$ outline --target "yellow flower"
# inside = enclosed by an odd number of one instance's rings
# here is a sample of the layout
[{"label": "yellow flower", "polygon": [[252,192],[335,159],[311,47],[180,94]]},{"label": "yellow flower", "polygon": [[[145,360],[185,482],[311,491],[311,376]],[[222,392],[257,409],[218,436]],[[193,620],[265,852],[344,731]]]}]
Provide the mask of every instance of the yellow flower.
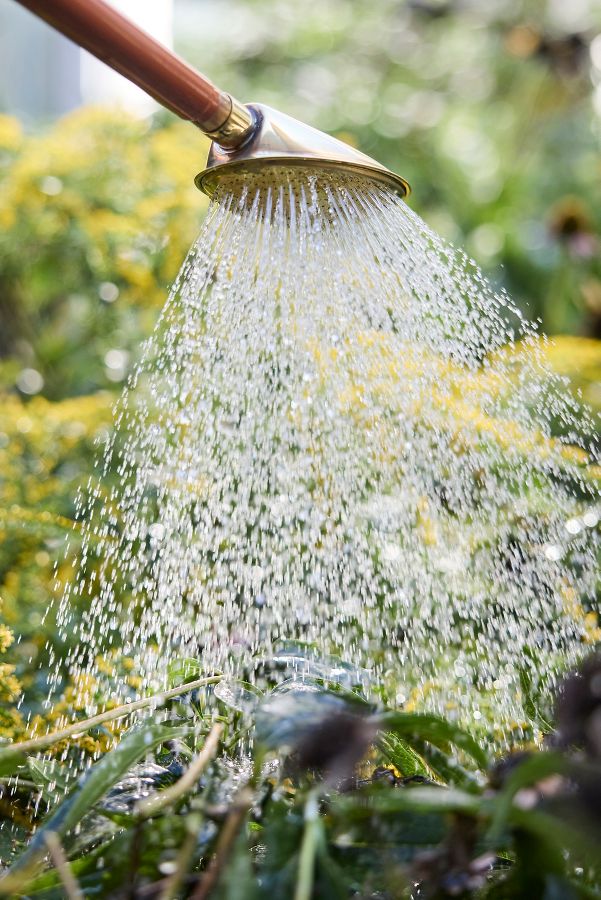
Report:
[{"label": "yellow flower", "polygon": [[0,698],[10,702],[16,701],[20,695],[22,691],[21,685],[18,679],[14,676],[15,666],[7,663],[0,663]]},{"label": "yellow flower", "polygon": [[14,640],[14,636],[11,630],[7,626],[0,623],[0,653],[4,652],[10,647]]},{"label": "yellow flower", "polygon": [[18,120],[10,116],[0,114],[0,149],[12,151],[18,150],[22,141],[22,129]]}]

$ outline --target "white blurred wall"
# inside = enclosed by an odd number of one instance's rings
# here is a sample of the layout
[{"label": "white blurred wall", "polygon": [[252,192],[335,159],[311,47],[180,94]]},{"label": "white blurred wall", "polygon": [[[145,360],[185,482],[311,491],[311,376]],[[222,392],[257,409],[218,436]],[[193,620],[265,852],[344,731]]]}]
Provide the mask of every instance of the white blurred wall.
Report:
[{"label": "white blurred wall", "polygon": [[[87,53],[81,52],[80,86],[83,103],[106,104],[119,104],[140,115],[148,115],[156,109],[157,104],[141,90]],[[173,0],[110,0],[111,4],[167,46],[172,47],[173,37]]]},{"label": "white blurred wall", "polygon": [[[156,109],[156,104],[139,89],[60,35],[12,0],[3,0],[0,4],[0,111],[18,115],[26,122],[48,121],[55,118],[83,104],[92,103],[119,105],[139,115],[146,115]],[[173,34],[173,0],[108,0],[116,7],[163,43],[172,46]]]}]

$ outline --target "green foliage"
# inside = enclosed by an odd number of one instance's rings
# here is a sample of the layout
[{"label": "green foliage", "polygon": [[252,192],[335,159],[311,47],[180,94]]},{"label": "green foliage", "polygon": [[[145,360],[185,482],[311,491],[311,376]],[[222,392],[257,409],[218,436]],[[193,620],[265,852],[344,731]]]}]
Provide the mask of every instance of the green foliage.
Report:
[{"label": "green foliage", "polygon": [[27,870],[44,855],[47,832],[53,832],[59,837],[70,831],[110,788],[119,781],[134,764],[156,746],[170,739],[176,739],[186,736],[187,728],[171,728],[162,724],[155,724],[137,729],[126,735],[116,748],[104,756],[58,808],[47,822],[36,833],[13,871]]},{"label": "green foliage", "polygon": [[[55,399],[110,387],[124,378],[128,355],[137,353],[140,341],[147,337],[188,249],[196,235],[207,201],[194,187],[192,177],[203,165],[208,143],[197,130],[180,123],[157,129],[124,113],[85,109],[68,116],[45,135],[23,137],[15,120],[0,117],[0,229],[3,235],[0,256],[0,354],[5,382],[14,380],[22,368],[32,368],[42,376],[46,395]],[[24,392],[39,390],[35,382],[29,389],[25,378]],[[112,349],[125,355],[107,357]]]},{"label": "green foliage", "polygon": [[[601,790],[601,762],[596,752],[585,754],[565,744],[560,703],[556,750],[531,751],[499,759],[491,769],[479,744],[450,721],[373,706],[358,695],[346,697],[306,678],[295,685],[286,682],[272,686],[246,723],[254,737],[253,759],[246,759],[235,739],[237,712],[221,717],[221,741],[204,737],[215,716],[211,685],[207,687],[203,714],[193,705],[166,708],[155,697],[155,723],[143,722],[125,735],[58,804],[46,791],[49,776],[60,786],[67,763],[43,763],[30,757],[20,771],[35,776],[40,823],[32,840],[0,881],[0,893],[21,893],[40,898],[58,897],[65,883],[65,864],[54,866],[52,857],[42,873],[45,851],[61,843],[74,879],[86,896],[111,897],[120,885],[129,885],[130,896],[213,897],[229,900],[270,895],[276,900],[312,900],[374,895],[392,899],[457,897],[504,900],[601,897],[601,822],[594,798]],[[403,735],[402,760],[425,760],[431,747],[454,745],[455,762],[444,778],[431,779],[429,774],[405,776],[389,764],[395,732]],[[579,677],[583,696],[600,664],[592,660]],[[189,765],[206,774],[176,791]],[[586,707],[579,724],[584,730],[595,722],[595,708]],[[156,802],[167,784],[179,803]],[[27,801],[27,789],[16,781],[17,808]],[[349,737],[349,721],[354,723],[356,736],[370,734],[370,745]],[[155,803],[152,819],[142,814],[148,793]],[[468,769],[472,779],[466,791],[464,776]]]}]

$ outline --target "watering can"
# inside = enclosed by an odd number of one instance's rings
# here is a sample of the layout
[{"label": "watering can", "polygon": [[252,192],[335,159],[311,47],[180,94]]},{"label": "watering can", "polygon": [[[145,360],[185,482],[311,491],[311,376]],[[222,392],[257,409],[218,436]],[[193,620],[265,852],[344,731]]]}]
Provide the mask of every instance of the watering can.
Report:
[{"label": "watering can", "polygon": [[145,91],[168,110],[191,122],[212,140],[206,168],[196,176],[195,183],[205,194],[212,195],[220,181],[230,173],[250,174],[271,165],[353,173],[381,184],[401,196],[406,196],[411,188],[405,180],[365,154],[326,134],[263,104],[255,103],[243,104],[216,86],[182,59],[103,0],[16,0],[22,5]]}]

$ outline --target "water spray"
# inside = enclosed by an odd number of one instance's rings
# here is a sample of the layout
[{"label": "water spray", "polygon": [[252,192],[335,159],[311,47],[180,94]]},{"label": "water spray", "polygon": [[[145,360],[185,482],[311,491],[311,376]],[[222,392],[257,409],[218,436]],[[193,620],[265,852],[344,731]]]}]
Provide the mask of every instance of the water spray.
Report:
[{"label": "water spray", "polygon": [[25,7],[135,84],[172,112],[196,125],[212,142],[206,168],[194,180],[199,189],[212,197],[220,180],[230,174],[253,174],[269,165],[300,167],[311,170],[345,172],[358,175],[385,186],[402,197],[410,192],[409,184],[401,177],[353,147],[276,110],[261,104],[243,104],[215,86],[203,75],[103,0],[55,0],[50,5],[44,0],[17,0]]},{"label": "water spray", "polygon": [[[197,187],[213,198],[199,239],[188,255],[116,412],[126,440],[104,446],[103,472],[117,471],[119,483],[78,500],[83,565],[60,599],[55,620],[69,653],[61,662],[80,689],[79,708],[93,707],[86,684],[121,702],[130,688],[126,669],[100,673],[95,659],[116,652],[132,664],[144,693],[164,689],[173,658],[202,660],[202,671],[247,679],[247,667],[275,660],[295,672],[299,657],[289,643],[319,648],[303,676],[343,678],[335,656],[354,662],[357,683],[368,685],[374,675],[394,685],[397,704],[412,697],[432,711],[455,709],[457,718],[490,716],[497,724],[522,719],[522,676],[542,690],[553,680],[557,662],[573,663],[587,640],[596,640],[598,496],[596,430],[544,362],[544,343],[508,297],[494,289],[462,252],[446,245],[403,201],[410,189],[405,180],[358,151],[265,105],[237,102],[101,0],[19,0],[26,6],[213,139],[206,168],[196,178]],[[58,668],[51,697],[61,690]]]}]

